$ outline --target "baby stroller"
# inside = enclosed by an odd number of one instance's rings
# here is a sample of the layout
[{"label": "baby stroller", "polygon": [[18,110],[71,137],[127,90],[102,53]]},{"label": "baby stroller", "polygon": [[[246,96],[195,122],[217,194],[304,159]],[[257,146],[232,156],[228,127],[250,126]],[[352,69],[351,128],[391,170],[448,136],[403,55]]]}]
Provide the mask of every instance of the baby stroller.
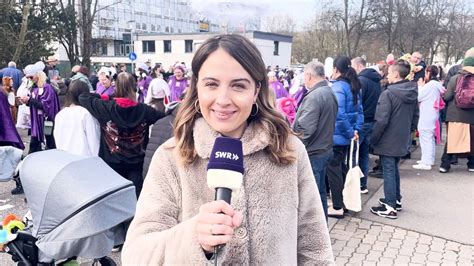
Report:
[{"label": "baby stroller", "polygon": [[24,231],[19,231],[16,239],[7,244],[7,252],[12,255],[12,259],[20,265],[53,265],[58,262],[78,257],[94,259],[103,265],[115,265],[114,261],[107,257],[114,246],[123,244],[128,224],[133,217],[135,212],[136,202],[135,189],[132,183],[113,171],[100,157],[86,158],[58,150],[49,150],[43,152],[33,153],[25,158],[20,168],[20,173],[28,206],[31,212],[32,220]]}]

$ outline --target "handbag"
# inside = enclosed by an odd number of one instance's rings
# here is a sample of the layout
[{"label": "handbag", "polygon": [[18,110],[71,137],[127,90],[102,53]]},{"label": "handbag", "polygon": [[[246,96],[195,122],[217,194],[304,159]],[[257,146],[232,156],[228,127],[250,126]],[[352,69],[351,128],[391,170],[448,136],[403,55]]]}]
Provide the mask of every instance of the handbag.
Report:
[{"label": "handbag", "polygon": [[49,121],[45,119],[44,124],[44,125],[43,129],[44,135],[48,136],[52,135],[53,131],[54,122],[53,121]]},{"label": "handbag", "polygon": [[[359,145],[358,140],[352,139],[351,142],[349,158],[349,169],[347,173],[343,191],[343,201],[346,208],[353,211],[358,212],[362,210],[360,187],[360,178],[364,176],[358,164],[359,156]],[[353,162],[354,158],[353,156],[354,152],[354,146],[357,145],[356,150],[355,162],[355,166],[353,166]]]}]

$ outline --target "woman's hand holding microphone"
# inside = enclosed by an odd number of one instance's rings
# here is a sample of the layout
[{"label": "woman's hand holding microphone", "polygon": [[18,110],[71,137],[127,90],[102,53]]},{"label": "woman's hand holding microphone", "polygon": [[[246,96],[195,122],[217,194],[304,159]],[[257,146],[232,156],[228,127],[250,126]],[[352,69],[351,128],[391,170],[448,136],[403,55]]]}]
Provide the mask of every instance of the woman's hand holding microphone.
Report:
[{"label": "woman's hand holding microphone", "polygon": [[242,213],[234,210],[233,207],[224,201],[220,200],[207,203],[200,207],[197,217],[197,226],[198,240],[203,249],[207,252],[213,252],[215,246],[226,244],[232,239],[235,229],[241,225],[243,218]]}]

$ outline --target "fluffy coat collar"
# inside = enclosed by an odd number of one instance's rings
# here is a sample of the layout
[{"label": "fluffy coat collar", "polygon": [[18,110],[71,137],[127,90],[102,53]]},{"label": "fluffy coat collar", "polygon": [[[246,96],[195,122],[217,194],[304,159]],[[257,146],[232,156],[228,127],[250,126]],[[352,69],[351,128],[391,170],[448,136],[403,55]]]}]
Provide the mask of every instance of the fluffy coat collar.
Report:
[{"label": "fluffy coat collar", "polygon": [[[202,118],[197,119],[195,123],[193,133],[195,148],[196,152],[198,156],[204,159],[210,158],[215,139],[216,138],[222,135],[211,128],[209,124]],[[262,126],[254,122],[250,122],[250,123],[245,130],[243,135],[241,139],[243,146],[243,152],[244,156],[246,156],[255,153],[264,149],[269,145],[270,141],[270,137],[263,128]]]}]

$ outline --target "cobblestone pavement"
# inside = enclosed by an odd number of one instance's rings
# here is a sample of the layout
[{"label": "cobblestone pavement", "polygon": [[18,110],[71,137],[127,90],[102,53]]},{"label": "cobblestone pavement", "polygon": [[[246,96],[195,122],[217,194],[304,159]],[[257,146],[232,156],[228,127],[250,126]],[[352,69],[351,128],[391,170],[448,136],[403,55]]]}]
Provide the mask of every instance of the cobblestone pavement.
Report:
[{"label": "cobblestone pavement", "polygon": [[330,232],[335,259],[337,265],[474,265],[473,253],[474,247],[447,240],[440,238],[414,232],[383,224],[361,219],[351,217],[347,217],[336,222]]}]

